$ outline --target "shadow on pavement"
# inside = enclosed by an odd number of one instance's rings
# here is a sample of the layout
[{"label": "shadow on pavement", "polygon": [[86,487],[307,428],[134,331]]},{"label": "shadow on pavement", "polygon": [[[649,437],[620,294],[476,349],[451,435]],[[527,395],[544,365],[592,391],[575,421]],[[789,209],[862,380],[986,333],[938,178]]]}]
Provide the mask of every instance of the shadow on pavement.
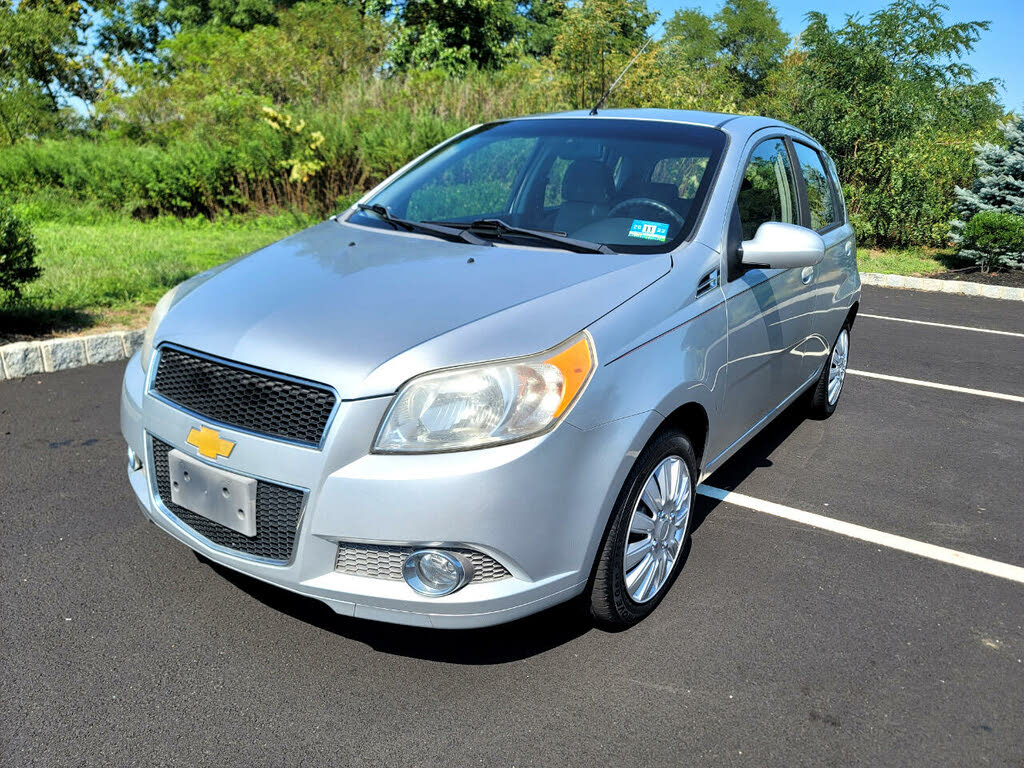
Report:
[{"label": "shadow on pavement", "polygon": [[402,626],[338,615],[326,605],[315,599],[293,593],[257,580],[219,565],[196,554],[197,558],[235,586],[271,608],[293,618],[345,638],[363,643],[380,652],[426,660],[465,665],[490,665],[512,662],[538,655],[575,639],[594,629],[594,625],[576,600],[519,620],[489,628],[469,630],[444,630]]},{"label": "shadow on pavement", "polygon": [[[196,554],[197,558],[235,586],[274,610],[321,629],[367,645],[377,651],[426,660],[465,665],[492,665],[521,660],[543,653],[582,636],[596,627],[577,600],[551,608],[529,617],[498,626],[473,630],[443,630],[401,626],[341,616],[316,599],[295,594],[221,566]],[[805,420],[806,404],[798,401],[781,414],[756,437],[709,478],[708,483],[727,490],[734,489],[757,468],[772,466],[771,455]],[[703,523],[721,502],[699,495],[694,510],[693,532]],[[683,554],[684,567],[692,548],[689,544]]]},{"label": "shadow on pavement", "polygon": [[[734,490],[758,468],[773,467],[771,457],[775,450],[786,441],[807,418],[807,405],[802,396],[781,413],[744,447],[704,481],[709,485],[726,490]],[[721,502],[719,500],[698,495],[692,530],[696,530]]]}]

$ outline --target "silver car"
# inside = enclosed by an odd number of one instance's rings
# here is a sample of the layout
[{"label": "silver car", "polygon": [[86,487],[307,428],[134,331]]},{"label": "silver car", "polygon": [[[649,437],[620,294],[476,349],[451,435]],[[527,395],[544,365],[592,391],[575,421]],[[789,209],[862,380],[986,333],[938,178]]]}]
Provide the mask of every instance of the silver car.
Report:
[{"label": "silver car", "polygon": [[130,482],[145,515],[167,533],[216,563],[324,602],[340,614],[404,624],[454,628],[496,625],[578,597],[599,624],[618,628],[640,621],[662,600],[682,566],[693,515],[696,486],[798,397],[817,418],[830,415],[840,398],[860,291],[853,236],[833,164],[817,142],[796,128],[766,118],[661,110],[606,111],[594,116],[579,112],[498,121],[466,130],[412,162],[339,216],[180,284],[157,304],[142,351],[129,362],[124,379],[121,414]]}]

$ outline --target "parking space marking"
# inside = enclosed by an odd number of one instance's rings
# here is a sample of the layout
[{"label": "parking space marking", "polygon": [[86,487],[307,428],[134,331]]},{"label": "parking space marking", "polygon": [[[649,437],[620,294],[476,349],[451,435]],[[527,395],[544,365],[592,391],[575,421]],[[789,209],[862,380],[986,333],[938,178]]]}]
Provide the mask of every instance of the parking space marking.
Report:
[{"label": "parking space marking", "polygon": [[1024,584],[1024,568],[923,542],[897,535],[752,497],[733,491],[728,491],[701,483],[696,490],[700,494],[721,501],[853,538]]},{"label": "parking space marking", "polygon": [[1024,333],[957,325],[903,318],[894,317],[863,313],[858,313],[857,318],[867,318],[884,320],[959,330],[986,333],[1014,337],[1024,338]]},{"label": "parking space marking", "polygon": [[890,375],[855,369],[847,369],[847,373],[853,375],[931,388],[974,395],[1015,402],[1024,403],[1024,396],[1007,394],[969,388]]}]

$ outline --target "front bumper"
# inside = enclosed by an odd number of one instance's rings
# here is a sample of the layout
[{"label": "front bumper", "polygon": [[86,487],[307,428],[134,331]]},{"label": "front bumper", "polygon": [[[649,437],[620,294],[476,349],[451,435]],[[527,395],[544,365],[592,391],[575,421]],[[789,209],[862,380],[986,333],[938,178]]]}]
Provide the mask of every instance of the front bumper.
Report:
[{"label": "front bumper", "polygon": [[[237,444],[230,456],[215,462],[222,469],[301,489],[305,495],[291,560],[277,565],[213,543],[179,520],[161,500],[154,475],[153,438],[206,462],[184,441],[190,430],[206,422],[148,394],[138,354],[127,364],[121,404],[122,431],[130,448],[144,461],[141,469],[128,468],[130,483],[146,516],[166,532],[213,561],[266,582],[319,599],[340,614],[403,624],[449,628],[479,627],[513,620],[569,599],[583,591],[614,500],[633,461],[658,420],[646,413],[583,431],[566,422],[545,436],[513,444],[466,452],[415,456],[379,455],[368,452],[390,397],[341,402],[321,449],[289,444],[214,424],[223,437]],[[509,578],[470,584],[451,595],[435,598],[418,595],[403,581],[353,575],[334,570],[339,541],[404,546],[443,546],[475,549],[497,560],[511,573]]]}]

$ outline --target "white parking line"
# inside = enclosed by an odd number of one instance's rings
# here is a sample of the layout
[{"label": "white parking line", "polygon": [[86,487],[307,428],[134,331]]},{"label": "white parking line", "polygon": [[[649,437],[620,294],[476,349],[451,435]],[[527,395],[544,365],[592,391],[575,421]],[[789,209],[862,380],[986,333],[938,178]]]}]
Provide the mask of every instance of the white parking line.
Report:
[{"label": "white parking line", "polygon": [[914,379],[877,373],[855,369],[847,369],[847,373],[853,375],[931,388],[968,394],[1015,402],[1024,403],[1024,396],[1013,395],[969,388]]},{"label": "white parking line", "polygon": [[857,318],[868,318],[915,324],[936,327],[993,334],[1013,337],[1024,338],[1024,333],[996,330],[969,326],[965,326],[918,320],[906,318],[893,317],[864,313],[858,313]]},{"label": "white parking line", "polygon": [[1024,568],[934,545],[855,524],[748,496],[737,492],[701,484],[696,491],[702,495],[739,506],[864,541],[1024,584]]}]

